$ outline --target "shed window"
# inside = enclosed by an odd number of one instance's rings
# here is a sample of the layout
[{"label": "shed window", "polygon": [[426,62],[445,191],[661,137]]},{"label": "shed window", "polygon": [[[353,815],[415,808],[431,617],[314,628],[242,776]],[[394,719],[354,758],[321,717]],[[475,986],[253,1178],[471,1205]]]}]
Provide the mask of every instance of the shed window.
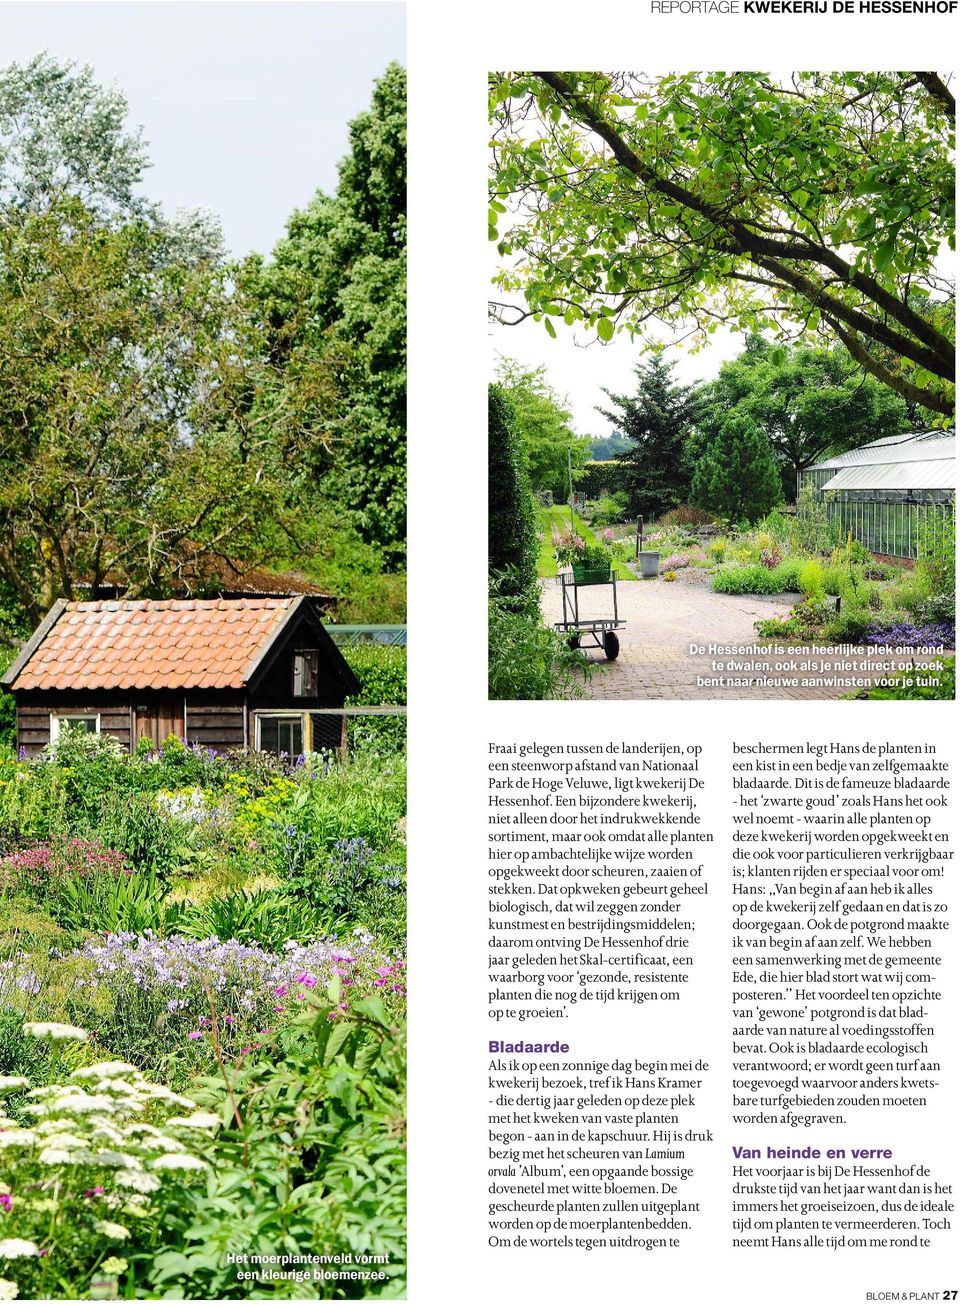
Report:
[{"label": "shed window", "polygon": [[98,734],[100,730],[100,719],[99,714],[73,714],[62,713],[50,715],[50,742],[56,744],[59,740],[62,730],[81,731]]},{"label": "shed window", "polygon": [[257,713],[256,744],[258,750],[272,753],[276,755],[285,754],[295,758],[304,752],[304,717],[299,714],[275,714]]},{"label": "shed window", "polygon": [[318,650],[299,650],[294,653],[293,664],[293,693],[295,697],[313,697],[317,696],[319,658]]}]

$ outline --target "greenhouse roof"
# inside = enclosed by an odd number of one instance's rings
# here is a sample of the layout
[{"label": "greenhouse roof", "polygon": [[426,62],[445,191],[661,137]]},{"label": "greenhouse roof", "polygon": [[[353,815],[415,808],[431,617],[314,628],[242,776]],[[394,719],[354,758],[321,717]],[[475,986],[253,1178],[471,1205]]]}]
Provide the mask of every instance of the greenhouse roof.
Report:
[{"label": "greenhouse roof", "polygon": [[[883,438],[818,463],[810,470],[825,470],[867,465],[903,466],[919,462],[952,462],[955,458],[955,436],[953,430],[910,433]],[[940,481],[922,485],[915,481],[911,487],[953,487],[954,482],[952,478],[945,483]]]},{"label": "greenhouse roof", "polygon": [[840,468],[834,476],[820,487],[822,492],[838,490],[930,490],[955,488],[955,460],[951,458],[863,464]]}]

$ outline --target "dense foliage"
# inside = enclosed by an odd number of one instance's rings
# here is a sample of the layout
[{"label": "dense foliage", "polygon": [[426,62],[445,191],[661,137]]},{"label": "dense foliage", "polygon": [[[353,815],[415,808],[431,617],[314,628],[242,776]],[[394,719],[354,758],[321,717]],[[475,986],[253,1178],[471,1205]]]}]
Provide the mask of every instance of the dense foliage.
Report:
[{"label": "dense foliage", "polygon": [[402,569],[404,466],[405,107],[403,71],[392,66],[375,88],[372,108],[351,124],[351,152],[341,165],[339,189],[296,216],[269,263],[257,256],[231,264],[215,220],[192,213],[171,221],[141,193],[147,157],[140,135],[127,130],[123,95],[99,88],[91,75],[44,56],[0,72],[0,353],[5,363],[0,401],[0,636],[10,643],[34,625],[57,597],[85,597],[107,583],[129,597],[218,591],[225,566],[296,567],[342,598],[341,619],[403,620],[403,580],[383,574]]},{"label": "dense foliage", "polygon": [[751,337],[743,354],[721,365],[717,378],[701,389],[700,440],[713,436],[730,415],[745,416],[767,435],[781,468],[785,497],[792,502],[796,495],[798,473],[828,455],[835,455],[875,440],[899,434],[908,428],[907,405],[898,395],[861,370],[843,349],[774,348],[760,337]]},{"label": "dense foliage", "polygon": [[490,385],[488,399],[488,570],[502,596],[524,600],[535,582],[537,549],[533,501],[516,416],[511,402],[500,386]]},{"label": "dense foliage", "polygon": [[691,485],[690,496],[693,503],[714,513],[738,521],[754,522],[769,512],[782,498],[782,484],[769,438],[749,417],[733,413],[725,419],[712,437],[705,442]]},{"label": "dense foliage", "polygon": [[586,460],[590,442],[574,432],[571,414],[564,401],[547,382],[545,367],[526,370],[512,360],[501,357],[497,369],[497,383],[512,405],[531,487],[535,493],[546,491],[559,503],[569,499],[569,468],[576,474]]},{"label": "dense foliage", "polygon": [[954,341],[953,286],[939,266],[940,249],[954,243],[954,97],[939,74],[909,72],[811,72],[779,78],[764,72],[673,73],[656,77],[624,72],[501,72],[491,75],[492,161],[490,233],[505,261],[497,282],[506,299],[492,306],[497,319],[509,323],[533,316],[554,336],[561,321],[605,342],[619,329],[638,332],[652,319],[674,324],[703,343],[722,321],[751,334],[774,328],[810,343],[839,342],[862,368],[907,400],[938,414],[945,425],[953,417]]},{"label": "dense foliage", "polygon": [[627,451],[619,457],[624,469],[617,486],[628,493],[630,514],[655,517],[687,501],[689,496],[692,470],[689,445],[698,409],[698,399],[693,387],[680,384],[671,376],[676,363],[668,363],[660,352],[635,366],[636,388],[632,395],[617,395],[605,390],[612,407],[598,409],[610,418],[630,441]]},{"label": "dense foliage", "polygon": [[[102,1278],[131,1297],[398,1295],[402,1289],[404,1219],[403,1085],[405,774],[402,753],[367,747],[345,763],[310,757],[288,767],[261,753],[218,756],[169,738],[160,750],[124,756],[105,737],[66,732],[49,755],[27,763],[7,756],[0,765],[0,1090],[7,1095],[0,1168],[0,1272],[26,1296],[87,1299]],[[311,1265],[294,1265],[294,1276],[238,1278],[227,1253],[310,1255],[331,1255],[320,1278]],[[382,670],[383,692],[399,692],[399,671]]]}]

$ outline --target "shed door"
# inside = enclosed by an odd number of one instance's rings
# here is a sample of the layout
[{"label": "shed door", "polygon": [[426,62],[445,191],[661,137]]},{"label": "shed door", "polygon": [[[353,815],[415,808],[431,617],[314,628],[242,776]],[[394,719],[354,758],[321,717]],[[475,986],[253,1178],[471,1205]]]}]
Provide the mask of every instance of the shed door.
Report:
[{"label": "shed door", "polygon": [[157,698],[147,706],[136,706],[135,742],[147,737],[156,749],[172,734],[179,738],[184,738],[183,699],[182,695],[164,695]]}]

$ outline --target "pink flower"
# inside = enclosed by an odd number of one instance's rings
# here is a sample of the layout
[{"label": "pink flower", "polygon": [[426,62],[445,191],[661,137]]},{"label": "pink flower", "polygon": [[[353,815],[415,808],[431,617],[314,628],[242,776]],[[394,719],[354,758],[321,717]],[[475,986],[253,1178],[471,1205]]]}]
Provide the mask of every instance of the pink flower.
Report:
[{"label": "pink flower", "polygon": [[12,1205],[12,1199],[10,1195],[6,1193],[0,1193],[0,1207],[6,1212],[10,1212]]},{"label": "pink flower", "polygon": [[204,1036],[202,1030],[191,1031],[188,1035],[189,1039],[194,1040],[200,1039]]},{"label": "pink flower", "polygon": [[279,984],[274,987],[273,990],[277,996],[282,998],[286,996],[289,990],[288,984]]},{"label": "pink flower", "polygon": [[316,987],[318,981],[316,977],[308,973],[304,973],[296,977],[296,982],[308,988],[312,988]]}]

